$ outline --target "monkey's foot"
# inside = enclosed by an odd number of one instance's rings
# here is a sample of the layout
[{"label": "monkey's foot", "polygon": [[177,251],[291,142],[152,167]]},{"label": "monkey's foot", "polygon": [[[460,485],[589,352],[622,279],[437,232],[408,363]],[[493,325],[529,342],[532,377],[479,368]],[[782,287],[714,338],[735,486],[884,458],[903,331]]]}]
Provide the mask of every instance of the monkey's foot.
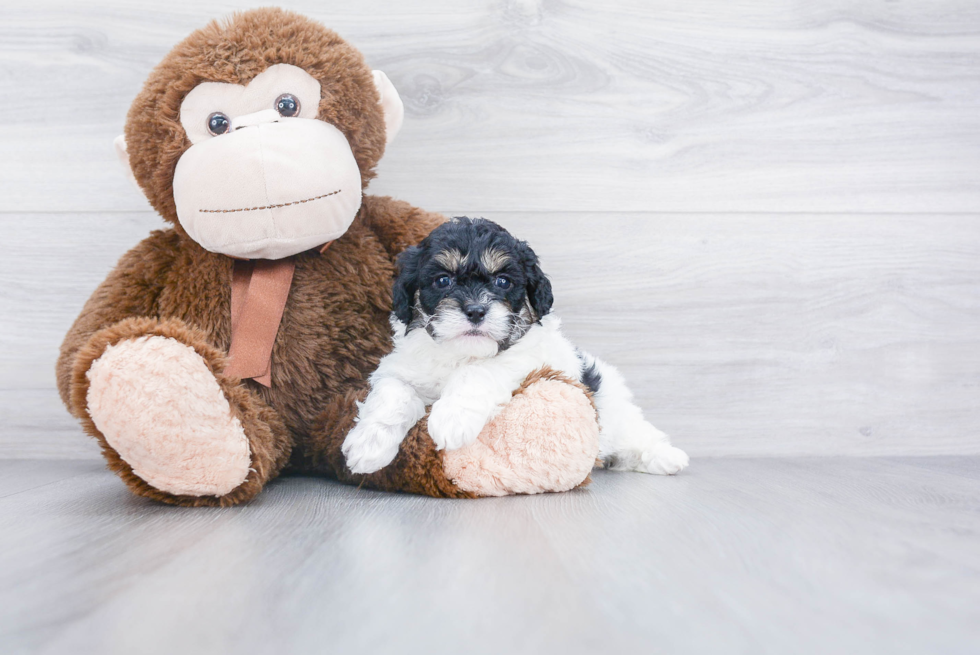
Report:
[{"label": "monkey's foot", "polygon": [[88,370],[87,408],[92,420],[107,442],[132,469],[134,474],[158,490],[177,495],[196,496],[223,496],[241,485],[249,474],[250,460],[249,442],[240,420],[232,412],[229,402],[205,361],[194,349],[175,339],[162,336],[145,336],[109,345]]},{"label": "monkey's foot", "polygon": [[531,374],[505,407],[484,428],[476,441],[460,449],[443,452],[443,465],[446,475],[461,489],[483,496],[495,496],[563,491],[577,487],[586,482],[599,452],[598,426],[594,406],[580,386],[553,372],[546,370]]}]

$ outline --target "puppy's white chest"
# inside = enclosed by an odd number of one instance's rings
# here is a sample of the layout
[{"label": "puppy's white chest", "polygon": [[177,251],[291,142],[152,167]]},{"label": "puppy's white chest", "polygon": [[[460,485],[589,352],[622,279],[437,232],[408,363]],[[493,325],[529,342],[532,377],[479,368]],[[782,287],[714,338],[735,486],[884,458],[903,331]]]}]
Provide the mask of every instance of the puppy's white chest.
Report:
[{"label": "puppy's white chest", "polygon": [[[420,376],[411,381],[416,391],[426,404],[430,405],[442,397],[450,380],[455,381],[456,385],[460,387],[460,382],[469,379],[468,374],[480,367],[487,360],[468,360],[458,361],[445,362],[432,361],[427,375]],[[479,394],[479,389],[467,389],[471,392]]]},{"label": "puppy's white chest", "polygon": [[416,391],[426,405],[430,405],[440,398],[446,385],[446,379],[431,379],[429,380],[415,380],[414,384]]}]

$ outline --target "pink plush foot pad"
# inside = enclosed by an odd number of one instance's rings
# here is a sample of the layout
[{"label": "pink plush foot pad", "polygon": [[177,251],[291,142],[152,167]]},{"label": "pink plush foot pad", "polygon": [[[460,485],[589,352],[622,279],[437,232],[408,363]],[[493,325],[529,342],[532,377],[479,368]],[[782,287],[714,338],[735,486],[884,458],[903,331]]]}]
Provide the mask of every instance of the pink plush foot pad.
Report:
[{"label": "pink plush foot pad", "polygon": [[140,478],[161,491],[179,495],[203,496],[208,495],[221,496],[232,491],[246,479],[250,465],[249,443],[240,421],[233,415],[228,401],[215,378],[200,355],[192,348],[174,339],[158,336],[150,336],[121,342],[108,347],[87,373],[89,384],[87,403],[90,416],[109,444]]},{"label": "pink plush foot pad", "polygon": [[515,395],[502,412],[486,425],[477,441],[461,449],[445,452],[443,458],[444,471],[461,489],[483,496],[496,496],[565,491],[580,485],[587,477],[594,466],[599,450],[598,427],[595,411],[587,396],[578,388],[557,380],[543,379],[528,386],[522,393]]}]

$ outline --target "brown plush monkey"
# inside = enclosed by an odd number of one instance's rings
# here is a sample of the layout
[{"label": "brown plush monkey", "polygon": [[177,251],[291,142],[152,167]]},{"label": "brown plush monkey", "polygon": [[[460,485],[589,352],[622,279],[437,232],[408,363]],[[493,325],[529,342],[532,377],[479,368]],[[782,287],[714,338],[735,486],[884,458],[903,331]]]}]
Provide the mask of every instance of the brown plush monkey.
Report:
[{"label": "brown plush monkey", "polygon": [[[224,24],[214,22],[180,42],[154,70],[131,108],[117,148],[152,205],[172,227],[154,233],[126,254],[89,300],[64,341],[57,367],[59,392],[71,412],[100,443],[109,465],[136,494],[181,505],[230,505],[249,500],[286,467],[377,488],[448,497],[563,490],[582,482],[594,460],[595,418],[588,398],[577,384],[546,372],[533,374],[498,419],[481,437],[484,454],[455,458],[450,472],[428,436],[424,419],[413,429],[392,465],[369,476],[352,476],[339,449],[366,391],[366,378],[390,347],[391,284],[397,253],[417,242],[445,218],[385,197],[362,195],[387,144],[401,125],[402,104],[387,77],[368,68],[360,54],[333,32],[301,16],[274,8],[240,13]],[[534,439],[556,445],[535,455],[510,456]]]}]

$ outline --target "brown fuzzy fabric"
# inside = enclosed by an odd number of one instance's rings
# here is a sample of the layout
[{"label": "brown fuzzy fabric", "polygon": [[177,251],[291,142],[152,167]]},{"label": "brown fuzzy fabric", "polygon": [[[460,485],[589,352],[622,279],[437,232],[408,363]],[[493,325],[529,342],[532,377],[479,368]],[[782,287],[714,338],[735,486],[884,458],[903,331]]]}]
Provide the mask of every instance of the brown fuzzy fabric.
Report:
[{"label": "brown fuzzy fabric", "polygon": [[[418,242],[446,218],[386,197],[365,196],[360,210],[349,230],[322,254],[312,250],[295,256],[296,270],[272,353],[272,388],[223,376],[224,358],[230,343],[230,286],[234,260],[202,249],[178,225],[171,182],[177,161],[190,144],[179,122],[179,107],[186,94],[202,81],[246,83],[273,64],[288,63],[307,69],[323,85],[318,117],[338,127],[349,140],[366,187],[385,148],[384,118],[372,76],[360,53],[331,31],[302,16],[275,8],[239,13],[225,23],[214,22],[186,38],[154,69],[129,112],[125,131],[133,172],[151,203],[173,227],[153,233],[125,255],[89,299],[63,342],[57,365],[58,390],[67,407],[100,443],[109,465],[137,494],[180,505],[232,505],[249,499],[285,467],[334,476],[346,482],[444,497],[467,497],[448,480],[423,422],[412,430],[395,462],[378,474],[355,478],[347,470],[339,447],[357,413],[355,399],[367,389],[367,378],[391,347],[389,319],[395,258],[402,250]],[[88,369],[109,344],[150,334],[171,337],[193,348],[207,361],[249,438],[255,472],[236,490],[221,498],[175,496],[158,491],[137,477],[105,440],[87,414]]]},{"label": "brown fuzzy fabric", "polygon": [[179,120],[180,104],[190,90],[204,81],[245,84],[272,65],[290,64],[304,69],[321,83],[321,95],[318,118],[334,125],[347,137],[361,172],[363,188],[375,175],[374,169],[384,152],[386,138],[383,113],[370,69],[359,52],[331,30],[301,15],[276,8],[265,8],[235,14],[226,21],[215,21],[191,34],[176,46],[152,71],[129,111],[125,132],[131,166],[136,179],[154,208],[180,231],[173,195],[172,181],[178,159],[191,145]]},{"label": "brown fuzzy fabric", "polygon": [[343,482],[386,491],[400,491],[447,498],[469,498],[473,495],[456,487],[443,472],[441,456],[427,432],[427,414],[406,436],[394,461],[382,470],[366,475],[353,475],[347,467],[341,448],[344,439],[353,426],[358,411],[354,401],[363,401],[369,388],[364,384],[359,391],[353,389],[342,397],[333,399],[322,414],[318,425],[308,439],[298,442],[292,462],[294,470],[330,476]]},{"label": "brown fuzzy fabric", "polygon": [[562,372],[554,369],[549,366],[543,366],[531,372],[525,379],[521,386],[512,393],[512,397],[524,393],[527,388],[536,382],[543,380],[554,380],[564,382],[578,388],[586,395],[595,410],[594,395],[591,390],[580,382],[569,377]]}]

